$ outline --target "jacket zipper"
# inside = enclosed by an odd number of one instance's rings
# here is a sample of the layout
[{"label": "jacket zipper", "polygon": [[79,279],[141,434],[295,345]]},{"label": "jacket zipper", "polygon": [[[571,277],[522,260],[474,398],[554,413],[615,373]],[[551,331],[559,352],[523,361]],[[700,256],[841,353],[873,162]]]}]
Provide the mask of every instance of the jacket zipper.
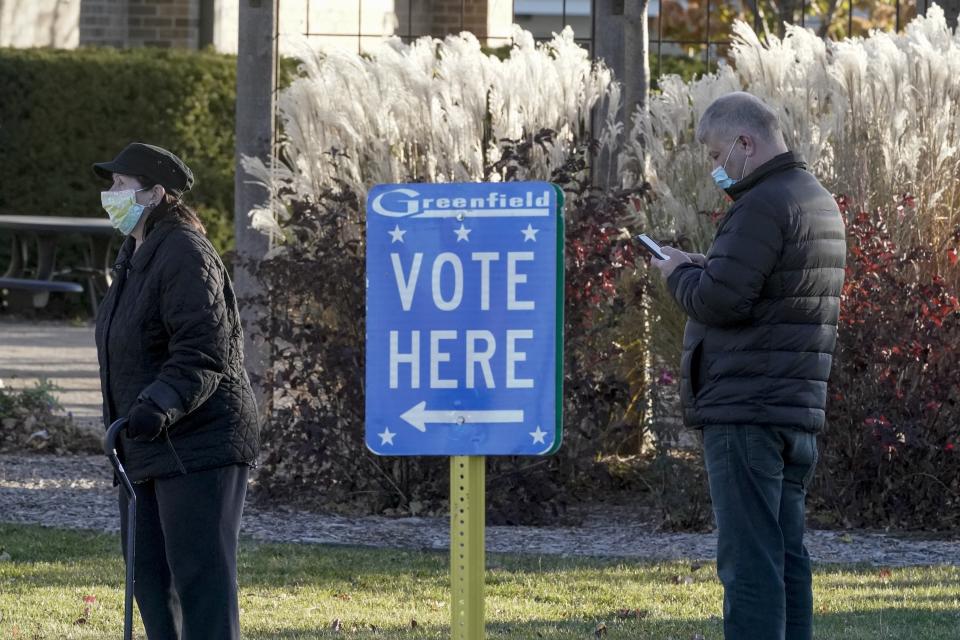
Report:
[{"label": "jacket zipper", "polygon": [[109,422],[113,423],[115,410],[110,383],[110,355],[109,340],[110,332],[117,307],[117,303],[124,287],[128,276],[128,266],[125,262],[118,273],[118,283],[111,301],[111,306],[107,315],[107,321],[103,336],[105,353],[104,392],[107,396],[107,405],[111,415]]}]

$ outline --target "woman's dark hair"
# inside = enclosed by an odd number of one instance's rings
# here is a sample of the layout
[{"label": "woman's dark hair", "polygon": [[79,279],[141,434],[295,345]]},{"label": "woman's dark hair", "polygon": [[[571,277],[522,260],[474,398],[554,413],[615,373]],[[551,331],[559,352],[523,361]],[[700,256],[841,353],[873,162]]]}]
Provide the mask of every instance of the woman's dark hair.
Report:
[{"label": "woman's dark hair", "polygon": [[[147,221],[147,226],[151,227],[164,218],[173,217],[188,224],[201,234],[206,235],[206,229],[196,212],[182,201],[180,195],[167,191],[162,202],[167,206],[157,208],[158,217],[151,215]],[[134,176],[143,188],[150,189],[157,185],[158,183],[144,176]]]}]

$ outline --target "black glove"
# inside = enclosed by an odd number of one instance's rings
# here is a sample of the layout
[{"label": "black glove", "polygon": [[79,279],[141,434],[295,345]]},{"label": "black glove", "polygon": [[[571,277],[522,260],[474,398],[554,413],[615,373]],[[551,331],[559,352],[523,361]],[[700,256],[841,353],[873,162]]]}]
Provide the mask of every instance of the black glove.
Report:
[{"label": "black glove", "polygon": [[166,414],[148,400],[139,400],[130,412],[128,416],[127,433],[130,438],[139,441],[151,441],[160,435],[168,420]]}]

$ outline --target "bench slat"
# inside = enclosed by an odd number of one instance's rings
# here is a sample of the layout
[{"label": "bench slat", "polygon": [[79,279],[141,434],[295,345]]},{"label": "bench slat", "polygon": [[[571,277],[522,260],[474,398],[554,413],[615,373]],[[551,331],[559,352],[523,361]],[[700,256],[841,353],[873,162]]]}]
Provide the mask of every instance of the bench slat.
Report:
[{"label": "bench slat", "polygon": [[72,293],[83,293],[83,287],[79,283],[63,281],[41,280],[17,278],[0,277],[0,289],[10,289],[32,291],[42,291]]}]

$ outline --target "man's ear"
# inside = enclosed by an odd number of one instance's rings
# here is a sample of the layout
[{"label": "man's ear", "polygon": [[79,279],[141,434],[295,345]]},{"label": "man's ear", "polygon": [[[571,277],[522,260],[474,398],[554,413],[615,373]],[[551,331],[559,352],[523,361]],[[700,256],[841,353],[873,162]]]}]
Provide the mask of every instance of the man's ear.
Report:
[{"label": "man's ear", "polygon": [[758,151],[753,137],[747,134],[742,134],[737,141],[737,145],[742,147],[746,156],[751,158]]}]

